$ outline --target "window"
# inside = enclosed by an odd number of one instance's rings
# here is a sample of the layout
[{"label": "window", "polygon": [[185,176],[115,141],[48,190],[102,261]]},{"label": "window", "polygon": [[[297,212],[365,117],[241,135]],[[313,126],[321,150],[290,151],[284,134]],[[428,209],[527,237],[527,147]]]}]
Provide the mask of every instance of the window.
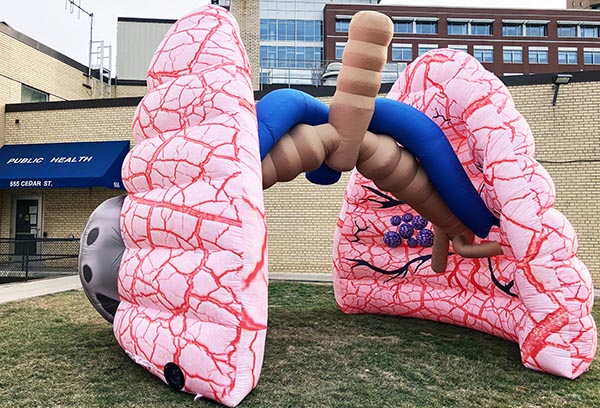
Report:
[{"label": "window", "polygon": [[537,37],[543,37],[547,36],[547,24],[526,24],[525,27],[525,34],[526,36]]},{"label": "window", "polygon": [[398,17],[393,18],[394,30],[394,34],[437,34],[437,18],[430,18],[424,17],[418,18]]},{"label": "window", "polygon": [[522,36],[523,34],[523,24],[517,23],[504,23],[502,27],[502,35],[505,36]]},{"label": "window", "polygon": [[466,22],[448,22],[448,35],[467,35],[468,33],[468,23]]},{"label": "window", "polygon": [[561,64],[576,64],[578,63],[577,58],[577,49],[575,48],[560,48],[559,46],[558,51],[558,63]]},{"label": "window", "polygon": [[291,41],[295,40],[300,41],[317,42],[322,41],[322,21],[312,20],[289,20],[261,19],[260,24],[260,40],[275,41],[279,40],[286,41]]},{"label": "window", "polygon": [[470,24],[471,31],[471,35],[492,35],[492,23],[475,22]]},{"label": "window", "polygon": [[599,37],[599,33],[598,26],[587,25],[583,25],[581,26],[580,27],[580,36],[586,38],[597,38]]},{"label": "window", "polygon": [[571,24],[566,25],[566,24],[563,25],[559,24],[558,27],[558,36],[561,37],[577,37],[577,25]]},{"label": "window", "polygon": [[413,33],[413,21],[411,20],[402,20],[398,21],[394,21],[393,23],[394,27],[394,33],[404,34],[409,33]]},{"label": "window", "polygon": [[271,73],[269,72],[260,72],[260,83],[263,84],[271,84]]},{"label": "window", "polygon": [[289,68],[312,69],[320,66],[322,58],[322,47],[268,46],[260,46],[260,63],[262,68]]},{"label": "window", "polygon": [[600,48],[584,48],[584,64],[587,65],[600,65]]},{"label": "window", "polygon": [[491,35],[492,31],[492,27],[493,19],[476,19],[478,20],[464,19],[448,18],[447,22],[448,31],[448,35]]},{"label": "window", "polygon": [[336,19],[336,32],[348,32],[349,30],[349,28],[350,20],[346,19]]},{"label": "window", "polygon": [[437,44],[419,44],[418,49],[418,55],[420,56],[426,53],[427,52],[438,48]]},{"label": "window", "polygon": [[479,62],[484,63],[493,63],[493,46],[479,46],[475,45],[473,48],[473,54],[474,56]]},{"label": "window", "polygon": [[518,47],[507,46],[503,47],[503,62],[506,63],[519,63],[519,64],[523,62],[522,53],[522,47]]},{"label": "window", "polygon": [[21,103],[40,102],[47,102],[48,100],[49,94],[28,86],[23,84],[21,86]]},{"label": "window", "polygon": [[261,67],[272,68],[276,67],[277,59],[277,47],[273,46],[260,46],[260,54],[261,64],[260,62]]},{"label": "window", "polygon": [[347,43],[336,43],[335,52],[335,56],[336,60],[341,60],[342,58],[343,52],[345,48],[346,44]]},{"label": "window", "polygon": [[412,61],[413,57],[412,56],[412,44],[392,44],[392,61]]},{"label": "window", "polygon": [[466,45],[448,45],[448,48],[454,50],[466,52],[468,52],[468,46]]},{"label": "window", "polygon": [[435,21],[417,21],[416,24],[416,33],[419,34],[437,34],[437,22]]},{"label": "window", "polygon": [[277,40],[277,27],[276,20],[270,19],[262,19],[260,22],[260,40]]},{"label": "window", "polygon": [[528,60],[530,64],[548,64],[548,47],[529,47],[528,52]]}]

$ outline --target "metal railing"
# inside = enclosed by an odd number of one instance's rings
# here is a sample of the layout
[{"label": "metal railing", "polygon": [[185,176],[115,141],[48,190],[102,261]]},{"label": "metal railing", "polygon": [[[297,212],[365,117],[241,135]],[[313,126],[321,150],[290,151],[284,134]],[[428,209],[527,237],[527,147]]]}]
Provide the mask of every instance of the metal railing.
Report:
[{"label": "metal railing", "polygon": [[80,238],[47,238],[25,239],[0,238],[0,281],[29,279],[36,278],[77,274]]},{"label": "metal railing", "polygon": [[[334,60],[308,60],[274,59],[262,58],[260,72],[260,86],[277,84],[294,85],[310,85],[314,86],[335,85],[336,75],[331,68],[336,66],[339,73],[340,61]],[[394,83],[400,74],[407,66],[407,62],[388,62],[385,66],[382,73],[382,83]]]}]

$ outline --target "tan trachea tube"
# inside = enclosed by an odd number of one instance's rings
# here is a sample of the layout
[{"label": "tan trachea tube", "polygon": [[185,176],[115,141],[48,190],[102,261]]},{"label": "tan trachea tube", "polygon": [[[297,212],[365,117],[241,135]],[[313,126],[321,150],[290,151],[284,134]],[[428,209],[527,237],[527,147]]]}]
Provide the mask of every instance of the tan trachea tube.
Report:
[{"label": "tan trachea tube", "polygon": [[349,31],[349,38],[342,57],[342,67],[337,80],[337,89],[330,107],[329,122],[335,127],[339,134],[340,143],[338,147],[325,161],[333,170],[346,171],[353,169],[357,160],[361,143],[370,123],[374,109],[374,99],[379,91],[381,82],[381,73],[387,60],[388,47],[393,35],[393,24],[388,16],[378,13],[363,11],[356,14],[351,21]]}]

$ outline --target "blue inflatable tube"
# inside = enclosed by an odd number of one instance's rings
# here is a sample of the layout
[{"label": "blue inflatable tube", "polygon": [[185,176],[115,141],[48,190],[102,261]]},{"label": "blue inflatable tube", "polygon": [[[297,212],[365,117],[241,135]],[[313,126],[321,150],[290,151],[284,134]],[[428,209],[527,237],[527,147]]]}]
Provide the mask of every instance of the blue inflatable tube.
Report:
[{"label": "blue inflatable tube", "polygon": [[419,159],[433,185],[445,203],[456,216],[479,237],[483,238],[487,236],[492,225],[498,225],[498,219],[489,211],[465,172],[453,149],[442,130],[427,115],[408,105],[391,99],[378,98],[375,102],[375,111],[369,128],[371,132],[388,135],[392,137],[412,154]]},{"label": "blue inflatable tube", "polygon": [[[272,148],[288,130],[300,123],[316,126],[328,122],[329,109],[327,105],[310,95],[300,91],[288,88],[276,90],[265,95],[256,105],[261,160],[263,160]],[[333,184],[339,180],[342,173],[332,170],[324,163],[319,169],[312,172],[307,172],[306,177],[315,184]]]}]

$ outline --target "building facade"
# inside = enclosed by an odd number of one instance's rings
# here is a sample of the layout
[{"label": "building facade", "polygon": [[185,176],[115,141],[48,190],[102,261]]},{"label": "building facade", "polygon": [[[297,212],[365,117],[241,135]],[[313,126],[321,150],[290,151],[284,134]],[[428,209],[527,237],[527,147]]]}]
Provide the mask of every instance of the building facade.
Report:
[{"label": "building facade", "polygon": [[[379,5],[370,8],[388,15],[394,22],[394,35],[388,56],[389,63],[409,63],[423,53],[435,48],[451,48],[465,51],[476,57],[489,71],[494,72],[497,76],[596,70],[600,70],[600,13],[588,10],[542,10],[426,7],[385,6]],[[324,57],[329,60],[340,60],[347,38],[349,20],[365,6],[342,4],[326,4],[324,14],[324,30],[325,34]]]},{"label": "building facade", "polygon": [[276,84],[319,85],[325,68],[323,44],[323,8],[325,4],[344,3],[356,5],[359,9],[369,5],[379,4],[379,0],[279,0],[260,0],[260,84]]},{"label": "building facade", "polygon": [[[46,143],[112,141],[130,141],[133,112],[145,90],[145,82],[138,86],[117,84],[114,94],[128,97],[98,99],[85,85],[87,68],[4,26],[0,26],[0,47],[5,50],[0,57],[0,145],[34,145]],[[600,98],[600,73],[591,71],[587,72],[574,71],[572,83],[561,86],[556,105],[552,106],[554,90],[551,83],[551,75],[526,75],[503,78],[514,98],[517,107],[529,122],[536,140],[536,157],[554,178],[557,194],[556,207],[563,212],[576,229],[579,239],[579,255],[589,268],[596,284],[600,284],[600,237],[596,232],[600,219],[600,135],[596,119]],[[302,176],[291,182],[278,184],[264,192],[269,238],[269,270],[276,272],[295,272],[330,273],[333,234],[348,179],[346,173],[340,182],[331,186],[313,186]],[[34,199],[36,204],[36,232],[41,237],[56,238],[79,237],[91,212],[105,199],[126,191],[100,187],[46,188],[0,187],[0,238],[14,238],[16,233],[17,205]],[[240,23],[245,44],[258,43],[258,1],[250,2],[234,1],[231,6],[241,7],[241,12],[252,16],[252,23]],[[311,91],[328,103],[333,92],[333,87],[313,87]],[[27,103],[34,99],[29,87],[46,95],[47,102]]]}]

